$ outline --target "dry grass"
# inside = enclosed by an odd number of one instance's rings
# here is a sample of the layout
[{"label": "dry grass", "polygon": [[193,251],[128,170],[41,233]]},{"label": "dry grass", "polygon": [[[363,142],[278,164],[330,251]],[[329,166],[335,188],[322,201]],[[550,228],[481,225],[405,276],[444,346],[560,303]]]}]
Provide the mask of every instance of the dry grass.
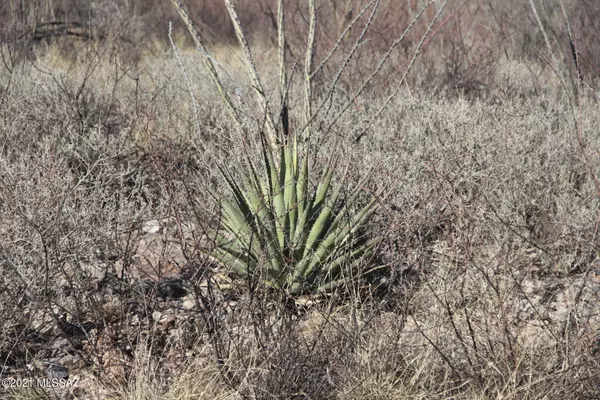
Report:
[{"label": "dry grass", "polygon": [[[81,381],[70,390],[9,391],[6,395],[18,398],[85,398],[152,399],[323,399],[591,399],[600,397],[600,249],[598,235],[600,220],[600,145],[595,76],[589,62],[578,91],[565,84],[575,72],[567,57],[558,56],[562,81],[552,69],[542,36],[534,48],[520,48],[517,35],[488,51],[488,36],[476,29],[458,39],[472,9],[466,7],[460,19],[450,19],[435,28],[451,45],[432,40],[413,70],[408,85],[397,91],[389,76],[412,55],[416,41],[393,55],[380,80],[375,80],[335,123],[331,123],[361,84],[382,48],[362,49],[312,127],[317,170],[333,152],[348,163],[349,180],[356,183],[370,172],[367,189],[380,194],[381,209],[368,228],[385,239],[370,266],[383,266],[386,272],[357,281],[346,292],[284,305],[226,275],[202,255],[208,245],[203,228],[216,225],[216,210],[206,188],[227,193],[215,164],[239,167],[245,154],[259,158],[258,133],[264,126],[238,49],[228,44],[210,45],[226,92],[231,96],[248,136],[244,136],[229,118],[198,54],[187,49],[181,35],[176,40],[187,82],[172,50],[151,51],[134,59],[103,41],[34,47],[37,52],[0,69],[0,355],[1,377],[46,376],[51,362],[63,365]],[[278,104],[278,53],[263,39],[252,47],[268,103]],[[302,127],[304,89],[302,81],[295,78],[289,88],[290,127]],[[326,94],[334,69],[315,79],[315,100]],[[495,30],[509,36],[508,15],[496,8]],[[163,288],[174,276],[185,291],[181,298]],[[561,15],[540,8],[548,26],[560,26]],[[157,233],[147,230],[150,220],[167,221]],[[389,98],[389,104],[376,119],[371,118]],[[552,38],[557,54],[564,43]],[[435,48],[452,49],[435,57]],[[514,12],[529,2],[514,3]],[[581,54],[594,50],[583,43]],[[13,45],[2,44],[4,56]],[[459,13],[453,7],[442,17]]]}]

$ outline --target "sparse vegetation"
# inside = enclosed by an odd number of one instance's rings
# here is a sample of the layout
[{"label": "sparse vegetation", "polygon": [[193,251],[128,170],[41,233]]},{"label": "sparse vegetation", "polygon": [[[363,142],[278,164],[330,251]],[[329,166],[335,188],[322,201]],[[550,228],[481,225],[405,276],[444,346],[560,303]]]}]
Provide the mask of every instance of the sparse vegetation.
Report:
[{"label": "sparse vegetation", "polygon": [[600,149],[597,76],[594,58],[600,8],[592,1],[533,0],[436,2],[378,0],[312,1],[133,1],[123,2],[3,2],[0,11],[0,139],[0,376],[6,379],[68,377],[78,383],[64,388],[1,388],[6,398],[231,399],[592,399],[600,397]]}]

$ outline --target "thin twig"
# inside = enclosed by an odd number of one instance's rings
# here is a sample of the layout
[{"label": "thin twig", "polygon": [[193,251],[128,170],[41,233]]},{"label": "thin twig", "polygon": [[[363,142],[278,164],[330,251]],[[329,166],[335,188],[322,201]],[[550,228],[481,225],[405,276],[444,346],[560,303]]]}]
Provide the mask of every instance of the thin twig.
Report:
[{"label": "thin twig", "polygon": [[379,109],[374,115],[371,119],[371,123],[358,135],[355,141],[358,141],[364,134],[368,128],[379,116],[388,106],[392,99],[397,95],[399,91],[406,79],[409,73],[414,65],[414,63],[420,52],[435,23],[445,8],[449,0],[445,0],[445,1],[439,9],[432,21],[430,23],[426,32],[421,39],[413,56],[398,85],[397,89],[390,95]]},{"label": "thin twig", "polygon": [[304,133],[304,139],[308,142],[310,135],[310,131],[309,126],[312,119],[312,108],[311,104],[312,96],[312,69],[313,65],[315,41],[316,23],[317,22],[315,0],[308,0],[309,6],[309,28],[308,39],[305,57],[304,75],[305,79],[305,125],[302,130]]},{"label": "thin twig", "polygon": [[552,64],[551,66],[560,80],[564,88],[567,89],[567,85],[564,81],[564,76],[563,78],[562,72],[559,66],[558,60],[552,47],[548,36],[534,2],[534,0],[529,0],[533,13],[536,19],[536,21],[543,36],[547,49],[552,60]]},{"label": "thin twig", "polygon": [[[329,125],[326,130],[326,131],[330,130],[335,123],[339,120],[373,80],[380,72],[386,62],[389,58],[396,47],[404,40],[407,35],[414,27],[416,23],[427,9],[436,1],[432,0],[425,5],[413,19],[408,27],[404,31],[401,36],[396,39],[390,46],[380,61],[376,68],[364,82],[357,92],[346,103],[338,114]],[[444,4],[440,9],[439,14],[447,4],[448,0]]]},{"label": "thin twig", "polygon": [[265,117],[266,127],[266,138],[272,150],[278,149],[277,133],[273,119],[269,111],[267,99],[262,85],[259,78],[251,51],[244,32],[235,6],[232,0],[224,0],[235,30],[238,41],[242,49],[246,65],[246,71],[250,79],[252,85],[259,105]]},{"label": "thin twig", "polygon": [[[348,53],[346,57],[341,64],[332,81],[332,83],[328,92],[315,112],[316,115],[322,110],[325,105],[333,96],[343,73],[349,64],[359,47],[363,44],[363,40],[369,28],[372,23],[380,4],[380,0],[376,0],[372,11],[359,36],[356,40],[353,47]],[[330,102],[330,106],[325,114],[327,115],[332,105]],[[361,12],[365,12],[366,8],[361,11]],[[372,0],[369,4],[373,4]]]},{"label": "thin twig", "polygon": [[567,29],[567,30],[571,52],[575,66],[576,70],[578,83],[572,82],[575,93],[575,98],[578,99],[578,84],[583,88],[583,76],[581,71],[579,59],[576,47],[575,38],[572,31],[570,22],[568,17],[562,0],[559,0],[560,5]]},{"label": "thin twig", "polygon": [[237,111],[232,102],[230,97],[224,88],[212,58],[207,51],[204,43],[195,25],[189,16],[181,0],[171,0],[180,15],[192,37],[193,40],[197,48],[203,57],[203,61],[212,79],[215,86],[219,92],[223,101],[224,102],[232,120],[240,133],[244,134],[244,128]]},{"label": "thin twig", "polygon": [[[172,24],[170,21],[169,24],[168,37],[176,58],[181,69],[183,75],[191,98],[194,117],[196,124],[197,133],[200,138],[201,132],[199,118],[198,106],[190,80],[178,50],[172,36]],[[201,150],[205,150],[202,144],[203,149]]]},{"label": "thin twig", "polygon": [[312,74],[311,77],[312,78],[317,74],[322,71],[324,67],[330,59],[340,46],[342,41],[349,31],[364,14],[372,5],[376,0],[372,0],[364,6],[357,15],[344,30],[339,36],[337,41],[327,55],[321,62]]},{"label": "thin twig", "polygon": [[288,137],[289,133],[288,99],[288,92],[286,68],[286,44],[285,33],[284,0],[278,0],[278,11],[277,18],[278,40],[279,62],[279,70],[281,105],[281,110],[280,117],[282,125],[283,135]]},{"label": "thin twig", "polygon": [[534,0],[529,0],[532,10],[544,39],[547,48],[549,53],[553,59],[555,59],[553,50],[551,45],[547,34],[540,17],[534,2]]}]

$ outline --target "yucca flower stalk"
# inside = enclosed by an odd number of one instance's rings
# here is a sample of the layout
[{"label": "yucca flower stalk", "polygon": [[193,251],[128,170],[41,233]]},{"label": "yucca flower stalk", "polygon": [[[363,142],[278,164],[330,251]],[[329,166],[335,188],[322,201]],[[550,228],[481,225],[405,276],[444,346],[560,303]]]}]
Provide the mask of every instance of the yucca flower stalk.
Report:
[{"label": "yucca flower stalk", "polygon": [[342,203],[341,196],[344,180],[332,186],[333,161],[329,162],[316,188],[311,191],[308,184],[309,172],[309,158],[307,153],[300,157],[296,136],[285,141],[277,158],[270,150],[263,139],[262,165],[259,169],[248,159],[248,170],[238,178],[221,166],[221,171],[232,194],[231,200],[215,196],[221,207],[222,214],[220,230],[212,232],[217,244],[211,255],[223,265],[238,275],[261,274],[267,286],[284,290],[292,295],[308,292],[322,292],[331,290],[345,282],[345,271],[355,270],[364,259],[370,256],[379,239],[365,240],[357,235],[358,231],[374,213],[378,205],[374,197],[367,205],[350,217],[361,191],[362,184],[358,185]]}]

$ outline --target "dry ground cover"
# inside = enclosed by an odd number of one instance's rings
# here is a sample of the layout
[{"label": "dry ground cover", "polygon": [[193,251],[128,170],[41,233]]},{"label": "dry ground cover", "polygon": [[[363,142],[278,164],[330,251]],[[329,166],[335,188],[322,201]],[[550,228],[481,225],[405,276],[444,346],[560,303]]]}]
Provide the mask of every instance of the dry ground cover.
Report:
[{"label": "dry ground cover", "polygon": [[[369,7],[347,36],[348,42],[315,79],[310,99],[319,113],[310,123],[308,193],[318,188],[334,155],[333,182],[343,182],[333,212],[351,219],[373,201],[377,205],[370,219],[349,234],[360,242],[376,238],[374,250],[339,267],[342,285],[319,293],[319,282],[297,293],[261,268],[274,265],[272,249],[258,239],[257,256],[241,252],[238,259],[258,265],[245,276],[233,273],[214,251],[222,246],[214,232],[224,230],[227,241],[239,240],[222,217],[224,198],[234,202],[236,193],[221,171],[229,171],[235,181],[248,165],[265,165],[268,125],[240,47],[227,42],[208,45],[224,93],[228,94],[241,122],[236,125],[199,53],[175,24],[172,47],[167,37],[133,56],[110,41],[60,38],[44,43],[3,42],[0,81],[0,378],[70,378],[75,384],[61,388],[0,388],[0,397],[23,399],[580,399],[600,399],[600,117],[593,65],[560,57],[561,34],[561,8],[539,7],[550,43],[558,48],[552,61],[542,34],[537,32],[537,50],[501,51],[493,63],[476,62],[465,56],[492,57],[481,47],[435,39],[462,9],[452,2],[442,13],[422,13],[427,23],[415,26],[415,41],[393,53],[373,82],[353,98],[387,47],[368,50],[360,31],[369,18]],[[286,87],[290,137],[301,137],[306,119],[304,57],[296,47],[311,29],[296,20],[301,6],[291,14]],[[277,122],[281,100],[276,7],[262,16],[276,27],[251,45],[264,95]],[[327,35],[317,29],[314,69],[327,54]],[[501,6],[490,1],[486,15],[504,29]],[[283,261],[295,269],[297,253],[281,238]],[[352,22],[344,10],[324,7],[316,11],[337,13],[340,26]],[[404,82],[402,66],[415,54],[420,56]],[[338,71],[357,40],[361,43],[342,74]],[[576,22],[581,8],[564,8]],[[35,17],[27,13],[12,28]],[[592,53],[581,39],[581,55]],[[381,38],[382,24],[377,31],[366,38]],[[245,15],[241,22],[252,26],[254,19]],[[438,53],[426,50],[427,41]]]}]

